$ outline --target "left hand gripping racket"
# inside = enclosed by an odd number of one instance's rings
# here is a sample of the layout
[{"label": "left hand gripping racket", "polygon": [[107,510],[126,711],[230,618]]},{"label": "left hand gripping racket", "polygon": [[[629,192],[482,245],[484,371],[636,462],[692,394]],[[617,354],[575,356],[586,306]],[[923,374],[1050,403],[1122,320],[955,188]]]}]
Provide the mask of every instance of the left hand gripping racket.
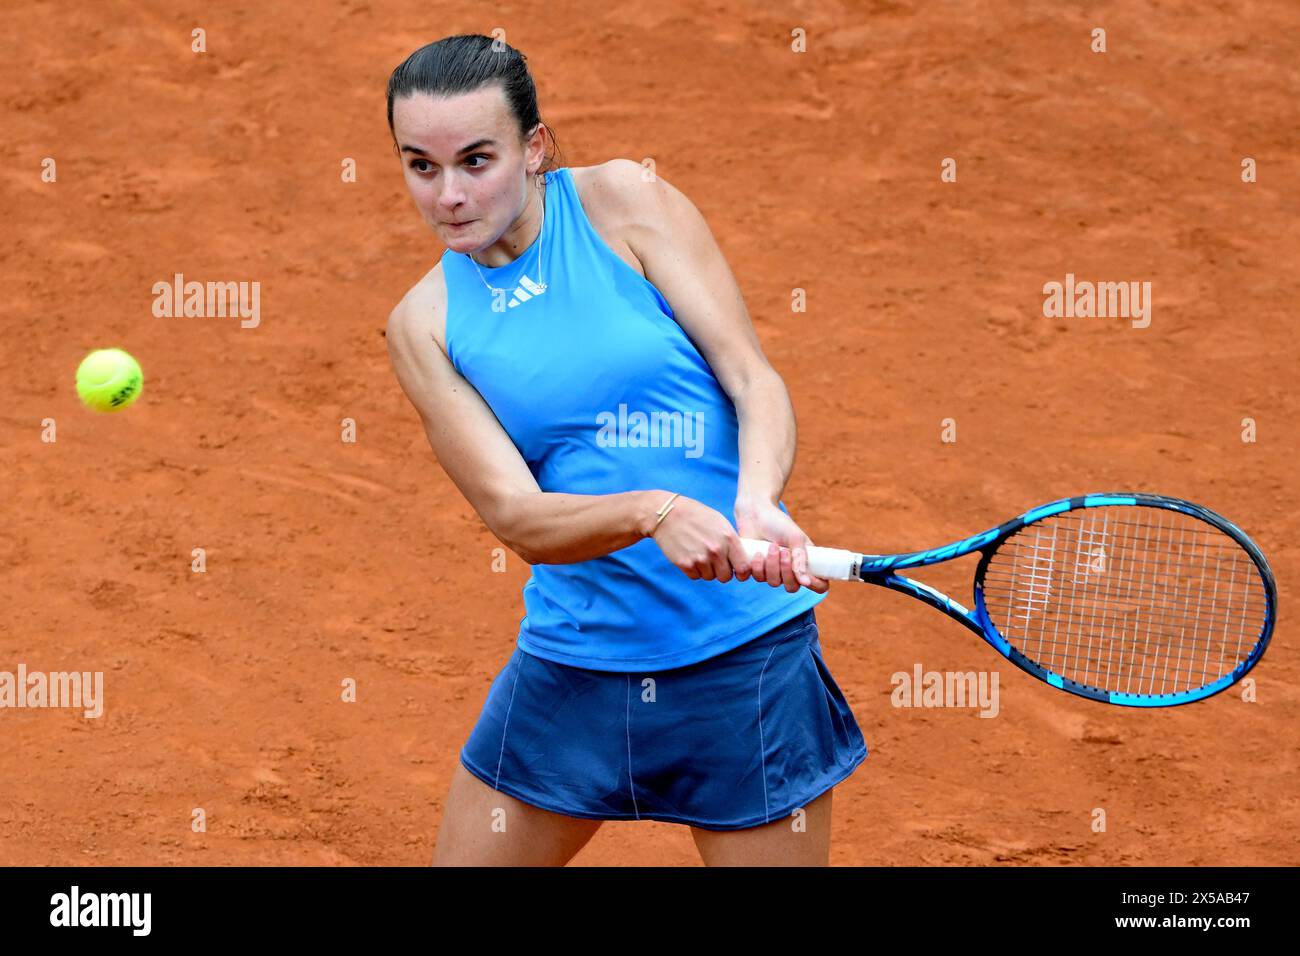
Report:
[{"label": "left hand gripping racket", "polygon": [[[1180,705],[1212,696],[1237,682],[1259,661],[1271,637],[1277,613],[1276,582],[1265,556],[1244,532],[1211,510],[1179,499],[1139,493],[1077,496],[1043,505],[986,532],[937,549],[895,555],[872,555],[831,548],[808,547],[809,572],[826,579],[863,581],[906,593],[949,615],[980,636],[1015,665],[1052,686],[1083,697],[1117,705],[1153,707]],[[974,609],[970,610],[930,586],[897,573],[901,569],[937,564],[977,552],[981,555],[974,578]],[[767,553],[768,542],[742,538],[748,554]]]}]

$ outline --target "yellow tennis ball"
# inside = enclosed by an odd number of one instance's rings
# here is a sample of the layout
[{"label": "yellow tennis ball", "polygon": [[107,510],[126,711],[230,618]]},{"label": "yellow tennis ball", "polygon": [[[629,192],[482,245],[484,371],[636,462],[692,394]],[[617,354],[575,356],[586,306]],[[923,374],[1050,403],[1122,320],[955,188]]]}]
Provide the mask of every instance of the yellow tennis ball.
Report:
[{"label": "yellow tennis ball", "polygon": [[142,391],[143,381],[142,371],[137,361],[129,354],[121,349],[112,348],[93,351],[84,358],[77,370],[76,377],[76,389],[84,404],[91,409],[100,412],[113,412],[121,410],[134,402]]}]

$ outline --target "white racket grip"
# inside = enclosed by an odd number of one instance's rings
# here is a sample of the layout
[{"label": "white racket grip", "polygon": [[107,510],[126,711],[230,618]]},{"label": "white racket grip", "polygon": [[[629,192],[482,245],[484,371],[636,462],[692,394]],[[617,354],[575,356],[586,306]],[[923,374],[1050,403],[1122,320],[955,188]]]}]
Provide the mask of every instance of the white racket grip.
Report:
[{"label": "white racket grip", "polygon": [[[808,569],[815,576],[829,580],[856,580],[863,555],[847,550],[812,546],[807,549]],[[757,555],[766,555],[769,549],[769,542],[755,539],[742,537],[740,541],[751,559]]]}]

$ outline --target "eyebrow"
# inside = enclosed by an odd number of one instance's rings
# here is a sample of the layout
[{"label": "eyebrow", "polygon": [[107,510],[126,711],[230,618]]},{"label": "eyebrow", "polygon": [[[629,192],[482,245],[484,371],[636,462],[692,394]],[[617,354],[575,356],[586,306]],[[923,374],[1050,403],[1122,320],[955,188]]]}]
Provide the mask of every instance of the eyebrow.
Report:
[{"label": "eyebrow", "polygon": [[[456,155],[462,155],[485,146],[492,147],[498,146],[497,142],[489,138],[480,139],[461,148],[457,151]],[[403,144],[400,148],[403,153],[412,153],[425,156],[429,153],[418,147]]]}]

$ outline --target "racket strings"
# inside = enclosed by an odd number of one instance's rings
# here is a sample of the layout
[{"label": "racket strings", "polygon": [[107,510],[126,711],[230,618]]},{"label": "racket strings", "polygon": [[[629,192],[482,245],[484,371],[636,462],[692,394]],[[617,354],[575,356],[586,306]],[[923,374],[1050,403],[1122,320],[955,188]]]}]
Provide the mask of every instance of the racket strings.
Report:
[{"label": "racket strings", "polygon": [[1106,506],[1053,516],[1027,526],[1003,543],[990,559],[983,581],[986,612],[1001,634],[1027,658],[1061,676],[1102,690],[1139,694],[1167,694],[1199,688],[1217,680],[1249,657],[1267,620],[1267,599],[1262,579],[1248,553],[1229,536],[1187,514],[1159,509]]}]

